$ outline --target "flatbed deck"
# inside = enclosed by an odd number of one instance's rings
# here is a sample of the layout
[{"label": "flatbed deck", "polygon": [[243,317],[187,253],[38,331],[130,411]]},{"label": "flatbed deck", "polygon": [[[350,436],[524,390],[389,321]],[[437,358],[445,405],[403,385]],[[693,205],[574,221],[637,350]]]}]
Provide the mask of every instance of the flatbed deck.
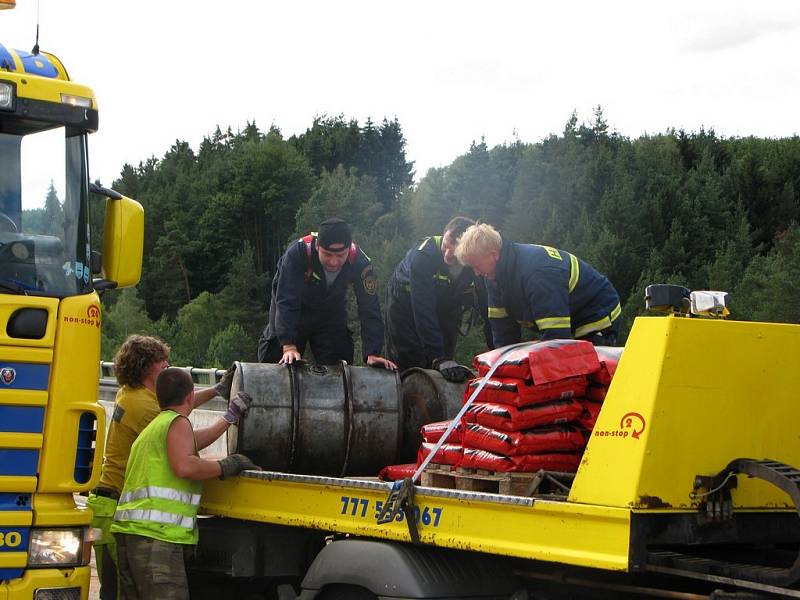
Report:
[{"label": "flatbed deck", "polygon": [[[421,542],[440,547],[474,551],[612,570],[627,570],[629,560],[630,510],[516,496],[424,487],[418,487],[415,495],[416,515]],[[375,520],[391,490],[391,483],[367,480],[290,474],[265,471],[247,471],[240,477],[226,482],[210,481],[204,487],[202,507],[205,514],[259,522],[302,527],[373,538],[411,542],[404,515],[391,524],[378,525]]]}]

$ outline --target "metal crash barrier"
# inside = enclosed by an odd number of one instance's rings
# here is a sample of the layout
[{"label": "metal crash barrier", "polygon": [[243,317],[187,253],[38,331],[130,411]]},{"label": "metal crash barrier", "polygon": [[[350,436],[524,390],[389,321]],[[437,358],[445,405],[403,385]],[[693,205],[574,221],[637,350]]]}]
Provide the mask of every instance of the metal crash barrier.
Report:
[{"label": "metal crash barrier", "polygon": [[[100,366],[100,375],[98,395],[98,401],[105,410],[106,422],[110,423],[116,394],[119,388],[118,383],[114,375],[113,362],[101,361]],[[200,428],[211,424],[226,407],[226,401],[222,398],[216,397],[191,413],[189,418],[195,428]],[[217,382],[226,371],[217,369],[186,367],[180,367],[191,375],[196,388],[206,388]],[[201,456],[217,457],[227,455],[227,434],[226,433],[212,444],[200,452]]]}]

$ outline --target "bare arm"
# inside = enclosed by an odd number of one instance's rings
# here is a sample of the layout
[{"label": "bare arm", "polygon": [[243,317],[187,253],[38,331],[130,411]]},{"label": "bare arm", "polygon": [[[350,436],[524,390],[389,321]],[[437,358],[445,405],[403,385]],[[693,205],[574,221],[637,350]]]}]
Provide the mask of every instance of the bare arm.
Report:
[{"label": "bare arm", "polygon": [[196,453],[194,432],[188,418],[178,417],[171,424],[167,436],[167,453],[169,462],[173,471],[178,477],[200,481],[219,477],[222,473],[221,467],[217,461],[207,460],[199,457]]},{"label": "bare arm", "polygon": [[203,389],[195,390],[193,396],[193,408],[196,408],[201,405],[207,402],[217,396],[216,390],[212,387],[208,387]]},{"label": "bare arm", "polygon": [[220,437],[227,430],[230,425],[227,421],[220,417],[215,422],[208,426],[194,431],[195,442],[198,450],[202,450],[210,445]]}]

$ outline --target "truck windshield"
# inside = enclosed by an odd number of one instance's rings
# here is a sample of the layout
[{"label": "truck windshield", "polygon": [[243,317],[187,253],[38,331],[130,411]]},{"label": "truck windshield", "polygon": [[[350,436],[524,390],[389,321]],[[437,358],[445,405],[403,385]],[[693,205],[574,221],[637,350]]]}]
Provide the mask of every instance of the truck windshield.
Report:
[{"label": "truck windshield", "polygon": [[54,129],[20,134],[0,132],[0,293],[10,293],[62,297],[86,293],[92,290],[87,209],[88,187],[86,133],[61,127]]}]

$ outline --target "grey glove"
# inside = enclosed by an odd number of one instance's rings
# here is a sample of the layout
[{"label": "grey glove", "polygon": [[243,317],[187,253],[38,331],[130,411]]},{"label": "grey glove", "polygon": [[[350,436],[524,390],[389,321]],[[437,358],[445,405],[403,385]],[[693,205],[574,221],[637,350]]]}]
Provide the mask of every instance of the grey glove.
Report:
[{"label": "grey glove", "polygon": [[441,358],[433,361],[433,368],[441,373],[446,380],[457,383],[465,381],[473,376],[473,374],[471,370],[464,366],[459,364],[451,359]]},{"label": "grey glove", "polygon": [[231,365],[226,371],[220,381],[213,386],[213,388],[218,396],[220,396],[228,400],[230,397],[231,388],[234,372],[235,374],[236,369],[235,365]]},{"label": "grey glove", "polygon": [[218,461],[222,471],[219,478],[223,480],[229,477],[236,475],[245,470],[262,470],[259,466],[255,465],[247,456],[240,454],[232,454]]},{"label": "grey glove", "polygon": [[252,397],[245,392],[240,392],[229,401],[227,409],[223,416],[224,420],[231,424],[237,423],[240,419],[248,410],[252,402]]}]

